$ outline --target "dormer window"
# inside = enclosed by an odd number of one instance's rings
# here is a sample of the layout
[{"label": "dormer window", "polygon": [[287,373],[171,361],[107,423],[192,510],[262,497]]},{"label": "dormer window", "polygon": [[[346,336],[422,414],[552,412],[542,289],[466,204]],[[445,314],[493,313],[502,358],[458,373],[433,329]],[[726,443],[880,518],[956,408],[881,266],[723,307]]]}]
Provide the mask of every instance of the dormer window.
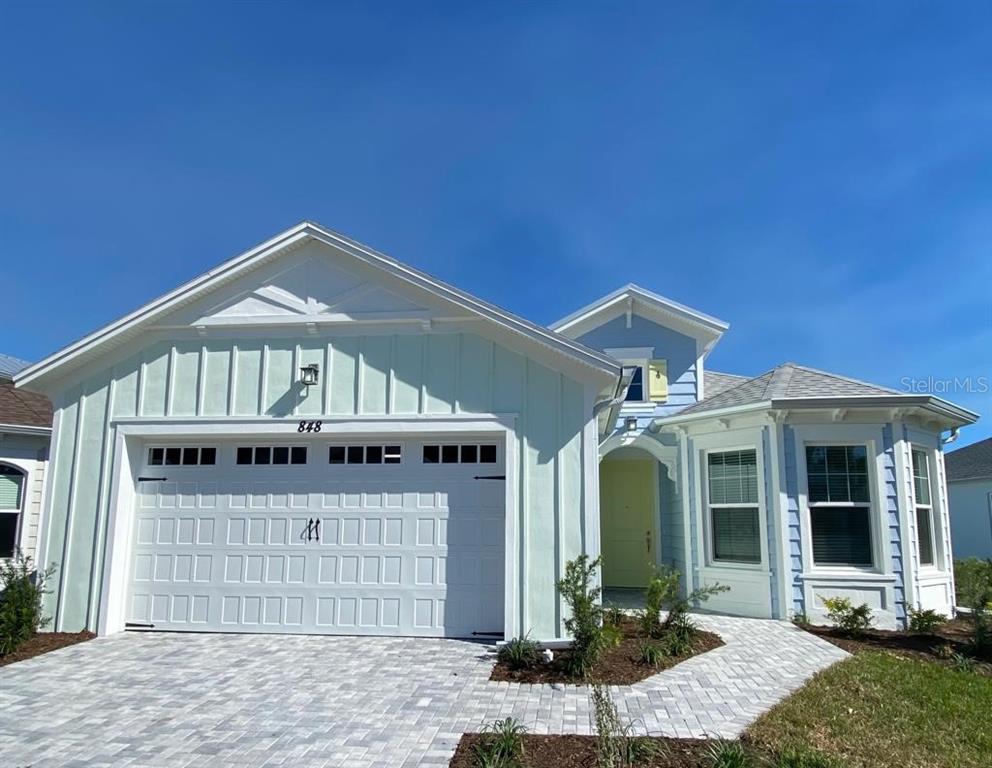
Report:
[{"label": "dormer window", "polygon": [[666,403],[668,395],[667,360],[654,358],[654,347],[632,348],[612,348],[603,350],[609,355],[618,361],[627,369],[636,369],[626,392],[625,403]]},{"label": "dormer window", "polygon": [[629,402],[642,402],[645,400],[644,393],[644,366],[638,365],[632,378],[628,388],[625,400]]}]

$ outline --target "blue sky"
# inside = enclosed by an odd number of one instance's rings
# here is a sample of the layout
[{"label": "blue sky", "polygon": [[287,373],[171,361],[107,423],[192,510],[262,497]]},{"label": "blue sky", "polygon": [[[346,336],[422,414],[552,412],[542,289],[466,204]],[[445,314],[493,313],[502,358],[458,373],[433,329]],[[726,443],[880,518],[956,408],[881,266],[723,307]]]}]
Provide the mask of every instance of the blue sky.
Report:
[{"label": "blue sky", "polygon": [[[709,361],[714,369],[755,375],[787,359],[902,389],[905,379],[992,379],[992,6],[988,3],[810,2],[451,4],[167,4],[0,4],[0,249],[4,266],[3,352],[35,360],[303,218],[315,219],[531,319],[547,323],[630,280],[729,321],[732,327]],[[962,435],[963,444],[992,434],[992,393],[949,391],[946,397],[987,417]]]}]

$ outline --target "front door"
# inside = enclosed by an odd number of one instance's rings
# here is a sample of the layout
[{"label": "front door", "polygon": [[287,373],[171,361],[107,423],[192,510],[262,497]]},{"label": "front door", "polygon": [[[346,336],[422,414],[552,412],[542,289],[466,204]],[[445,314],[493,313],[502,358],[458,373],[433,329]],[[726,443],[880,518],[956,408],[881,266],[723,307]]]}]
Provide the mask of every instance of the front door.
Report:
[{"label": "front door", "polygon": [[641,588],[647,585],[655,559],[657,543],[656,527],[654,523],[656,504],[656,482],[655,462],[648,460],[611,460],[600,464],[600,500],[602,565],[604,586]]}]

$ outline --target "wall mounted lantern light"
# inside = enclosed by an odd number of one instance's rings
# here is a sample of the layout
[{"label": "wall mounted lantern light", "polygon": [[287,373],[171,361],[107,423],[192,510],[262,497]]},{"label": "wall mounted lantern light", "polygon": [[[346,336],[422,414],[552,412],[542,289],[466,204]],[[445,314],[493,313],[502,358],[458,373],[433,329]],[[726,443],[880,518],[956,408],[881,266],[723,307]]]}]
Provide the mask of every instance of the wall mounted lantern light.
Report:
[{"label": "wall mounted lantern light", "polygon": [[632,432],[637,430],[638,425],[638,421],[636,416],[629,416],[625,418],[625,430],[628,432]]},{"label": "wall mounted lantern light", "polygon": [[309,388],[310,386],[317,385],[319,380],[319,368],[318,364],[314,363],[301,367],[300,372],[300,382],[305,386]]}]

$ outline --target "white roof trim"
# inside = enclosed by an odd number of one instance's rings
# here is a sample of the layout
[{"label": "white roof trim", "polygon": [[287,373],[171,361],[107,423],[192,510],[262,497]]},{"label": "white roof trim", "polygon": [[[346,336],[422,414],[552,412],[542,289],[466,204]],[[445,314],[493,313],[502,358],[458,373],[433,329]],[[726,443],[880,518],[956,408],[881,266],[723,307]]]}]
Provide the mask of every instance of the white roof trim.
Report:
[{"label": "white roof trim", "polygon": [[692,335],[707,342],[706,346],[707,352],[729,327],[728,323],[633,284],[627,284],[596,301],[553,323],[548,327],[559,333],[582,328],[582,334],[611,320],[627,301],[633,302],[632,310],[636,312],[638,308],[645,310],[663,320],[675,320],[689,328]]},{"label": "white roof trim", "polygon": [[95,353],[99,347],[149,322],[202,295],[288,248],[311,239],[326,243],[369,265],[380,269],[416,287],[423,289],[507,330],[517,333],[545,347],[607,374],[619,376],[620,365],[606,355],[477,298],[429,275],[399,262],[369,247],[310,221],[304,221],[231,259],[21,371],[13,377],[16,385],[23,386],[49,375],[64,365]]}]

